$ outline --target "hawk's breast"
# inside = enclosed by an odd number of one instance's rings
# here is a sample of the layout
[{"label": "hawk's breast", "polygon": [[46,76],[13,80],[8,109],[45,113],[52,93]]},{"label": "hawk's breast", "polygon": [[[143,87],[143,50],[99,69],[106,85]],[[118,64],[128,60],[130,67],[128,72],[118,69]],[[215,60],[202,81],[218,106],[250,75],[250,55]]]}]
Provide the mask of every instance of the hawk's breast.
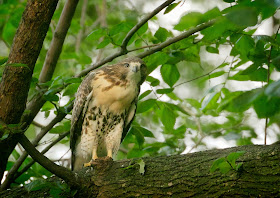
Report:
[{"label": "hawk's breast", "polygon": [[100,106],[104,106],[110,109],[110,111],[114,113],[118,113],[122,112],[126,109],[129,108],[133,100],[137,97],[138,93],[138,89],[139,89],[136,83],[137,82],[131,81],[123,80],[111,77],[112,78],[109,78],[105,75],[101,73],[102,74],[96,75],[95,79],[92,83],[93,91],[93,96],[95,105]]}]

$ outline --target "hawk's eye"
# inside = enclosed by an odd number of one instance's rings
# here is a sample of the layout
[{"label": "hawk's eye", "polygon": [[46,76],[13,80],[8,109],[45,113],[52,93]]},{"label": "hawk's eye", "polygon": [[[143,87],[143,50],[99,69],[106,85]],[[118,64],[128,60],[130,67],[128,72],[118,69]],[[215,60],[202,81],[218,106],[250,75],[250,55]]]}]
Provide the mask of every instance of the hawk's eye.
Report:
[{"label": "hawk's eye", "polygon": [[129,67],[130,66],[129,63],[124,63],[125,68],[126,67]]}]

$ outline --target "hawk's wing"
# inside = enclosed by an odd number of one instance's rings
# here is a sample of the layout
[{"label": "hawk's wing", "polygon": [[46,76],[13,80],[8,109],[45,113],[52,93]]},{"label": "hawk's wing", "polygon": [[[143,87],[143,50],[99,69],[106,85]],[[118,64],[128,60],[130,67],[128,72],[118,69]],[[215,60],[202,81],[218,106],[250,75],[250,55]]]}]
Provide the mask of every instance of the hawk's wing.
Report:
[{"label": "hawk's wing", "polygon": [[137,107],[137,102],[138,94],[136,98],[134,101],[133,101],[128,111],[127,117],[126,118],[124,127],[122,135],[121,141],[121,143],[127,134],[130,128],[131,124],[134,119]]},{"label": "hawk's wing", "polygon": [[73,170],[73,166],[75,159],[75,149],[77,141],[81,135],[82,126],[84,118],[85,113],[87,109],[89,100],[91,100],[92,94],[92,81],[95,76],[96,71],[91,71],[85,78],[82,82],[78,89],[76,96],[75,102],[74,103],[74,107],[72,113],[72,117],[70,135],[70,146],[72,153],[71,164]]}]

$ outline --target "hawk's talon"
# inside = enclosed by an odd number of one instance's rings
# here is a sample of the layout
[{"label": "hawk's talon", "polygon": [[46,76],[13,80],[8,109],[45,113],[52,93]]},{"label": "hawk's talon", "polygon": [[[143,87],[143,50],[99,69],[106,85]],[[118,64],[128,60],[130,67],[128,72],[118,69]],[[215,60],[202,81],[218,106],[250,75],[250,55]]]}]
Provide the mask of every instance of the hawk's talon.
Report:
[{"label": "hawk's talon", "polygon": [[95,160],[93,159],[91,159],[88,163],[84,163],[83,166],[86,167],[90,167],[94,165]]}]

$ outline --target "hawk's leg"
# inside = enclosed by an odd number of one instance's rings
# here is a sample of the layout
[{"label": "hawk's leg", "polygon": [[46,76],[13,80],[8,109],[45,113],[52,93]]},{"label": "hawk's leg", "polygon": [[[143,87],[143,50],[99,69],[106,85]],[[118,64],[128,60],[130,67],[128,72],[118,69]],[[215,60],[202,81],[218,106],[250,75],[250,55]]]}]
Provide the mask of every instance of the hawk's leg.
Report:
[{"label": "hawk's leg", "polygon": [[94,161],[98,158],[97,153],[97,147],[94,147],[92,151],[92,158],[89,162],[85,163],[84,162],[84,167],[89,167],[93,165],[94,165]]}]

